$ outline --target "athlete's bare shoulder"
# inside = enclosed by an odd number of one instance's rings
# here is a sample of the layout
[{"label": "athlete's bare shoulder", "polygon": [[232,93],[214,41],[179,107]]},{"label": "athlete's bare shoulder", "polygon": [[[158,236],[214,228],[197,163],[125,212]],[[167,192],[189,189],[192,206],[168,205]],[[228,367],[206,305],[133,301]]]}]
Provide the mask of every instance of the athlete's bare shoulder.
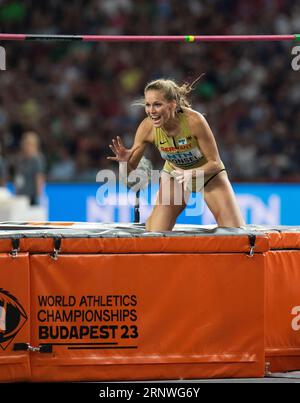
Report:
[{"label": "athlete's bare shoulder", "polygon": [[146,117],[139,125],[137,129],[136,136],[139,140],[141,142],[153,143],[154,141],[153,125],[149,117]]},{"label": "athlete's bare shoulder", "polygon": [[206,121],[205,117],[199,112],[193,109],[185,107],[184,109],[183,107],[183,111],[187,119],[188,123],[191,128],[193,128],[196,126],[200,126],[205,125]]}]

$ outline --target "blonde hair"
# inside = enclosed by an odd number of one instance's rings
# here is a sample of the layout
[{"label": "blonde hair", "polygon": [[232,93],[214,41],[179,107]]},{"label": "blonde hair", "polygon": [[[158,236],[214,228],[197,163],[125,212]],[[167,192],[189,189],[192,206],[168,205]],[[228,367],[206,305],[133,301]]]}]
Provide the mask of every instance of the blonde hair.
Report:
[{"label": "blonde hair", "polygon": [[160,79],[154,80],[150,82],[145,86],[144,93],[150,90],[157,90],[162,91],[167,102],[176,101],[177,107],[179,110],[183,107],[191,108],[191,103],[188,101],[187,96],[194,88],[194,85],[202,78],[203,74],[199,75],[191,84],[187,83],[181,84],[183,85],[178,85],[174,80],[168,79]]}]

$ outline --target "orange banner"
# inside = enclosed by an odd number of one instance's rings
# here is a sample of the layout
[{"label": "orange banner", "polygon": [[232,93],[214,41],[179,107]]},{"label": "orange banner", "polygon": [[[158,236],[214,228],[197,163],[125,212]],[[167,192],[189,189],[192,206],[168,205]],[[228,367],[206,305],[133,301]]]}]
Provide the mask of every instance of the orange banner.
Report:
[{"label": "orange banner", "polygon": [[226,377],[257,377],[264,375],[264,258],[262,254],[251,258],[244,254],[169,254],[117,255],[60,255],[56,261],[48,255],[31,255],[30,260],[32,282],[31,313],[34,320],[31,327],[33,345],[52,345],[52,354],[32,354],[32,380],[39,381],[79,380],[160,379]]}]

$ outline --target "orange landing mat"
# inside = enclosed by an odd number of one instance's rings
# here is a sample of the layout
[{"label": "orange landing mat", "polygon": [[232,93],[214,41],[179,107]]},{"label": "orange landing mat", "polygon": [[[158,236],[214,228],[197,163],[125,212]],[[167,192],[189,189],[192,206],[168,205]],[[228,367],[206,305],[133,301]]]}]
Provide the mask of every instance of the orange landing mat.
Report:
[{"label": "orange landing mat", "polygon": [[300,228],[290,227],[267,228],[248,226],[241,229],[210,228],[199,226],[176,226],[174,231],[165,233],[147,233],[142,225],[93,224],[79,223],[1,223],[0,229],[0,381],[37,381],[132,380],[263,377],[267,363],[268,371],[286,371],[300,368],[300,302],[299,298],[300,272]]}]

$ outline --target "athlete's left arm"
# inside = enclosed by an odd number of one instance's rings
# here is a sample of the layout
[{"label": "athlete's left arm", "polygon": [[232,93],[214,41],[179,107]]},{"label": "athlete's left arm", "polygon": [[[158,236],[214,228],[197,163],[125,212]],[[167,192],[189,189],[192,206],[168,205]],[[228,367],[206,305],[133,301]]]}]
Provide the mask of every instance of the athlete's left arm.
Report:
[{"label": "athlete's left arm", "polygon": [[219,172],[223,167],[220,157],[218,149],[214,136],[210,127],[208,123],[204,117],[200,113],[193,112],[190,117],[189,122],[191,133],[197,138],[200,149],[207,161],[200,169],[204,171],[204,177],[213,175]]}]

